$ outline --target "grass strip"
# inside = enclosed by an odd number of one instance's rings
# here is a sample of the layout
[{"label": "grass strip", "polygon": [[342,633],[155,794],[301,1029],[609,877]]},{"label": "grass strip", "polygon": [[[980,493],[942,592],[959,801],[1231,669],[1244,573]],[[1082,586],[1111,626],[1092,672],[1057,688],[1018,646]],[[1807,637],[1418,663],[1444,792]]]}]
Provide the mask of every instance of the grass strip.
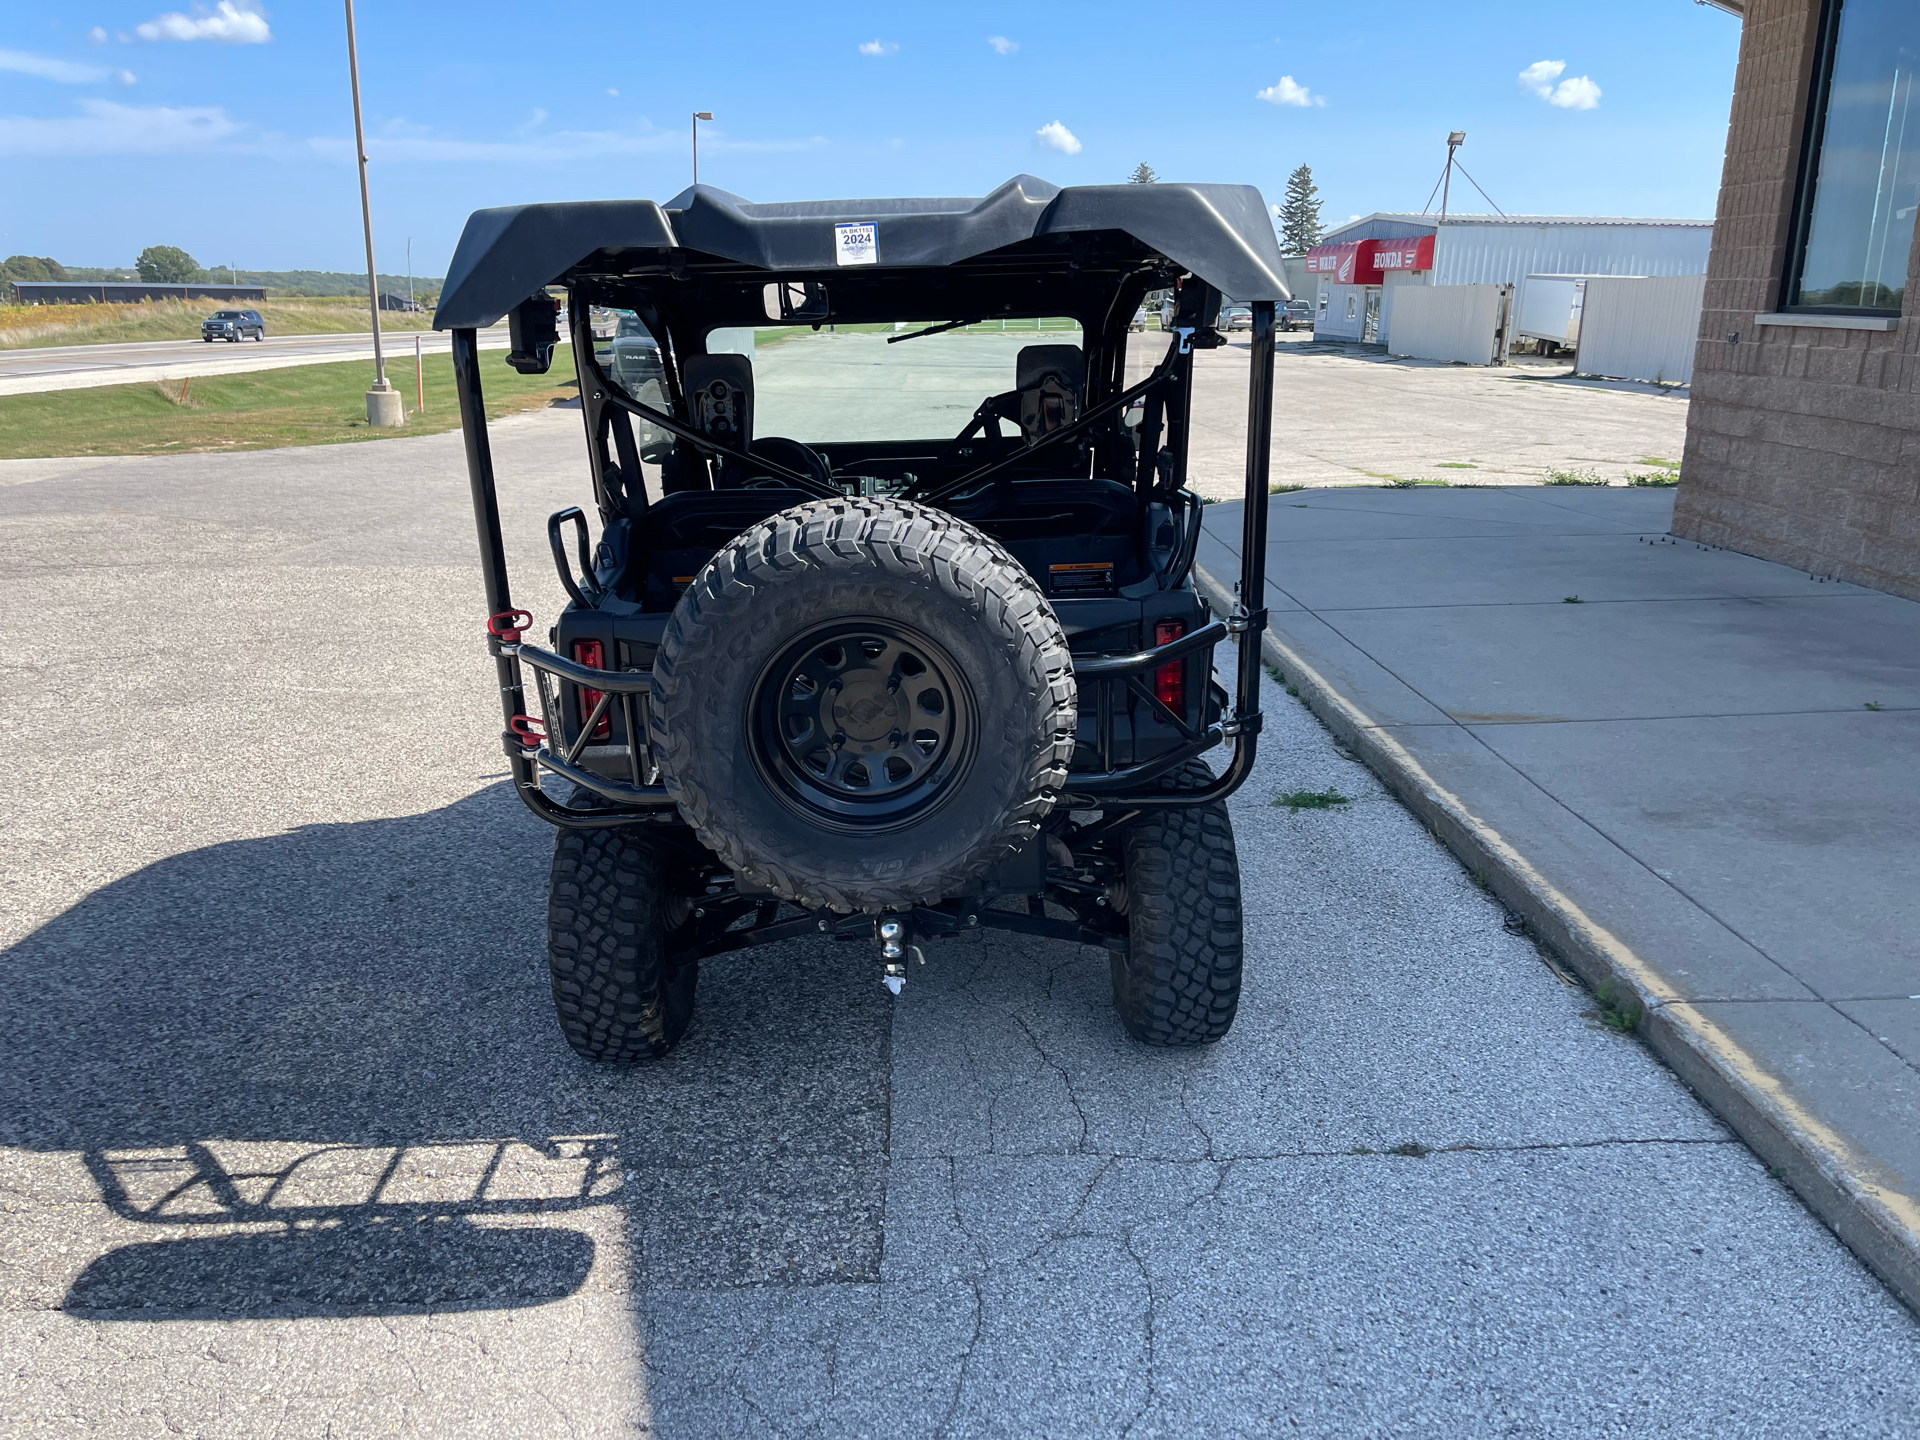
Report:
[{"label": "grass strip", "polygon": [[[364,396],[373,376],[370,361],[357,360],[244,373],[0,397],[0,458],[169,454],[276,448],[437,433],[459,426],[450,355],[429,355],[423,361],[426,413],[417,411],[413,357],[394,357],[387,366],[388,378],[403,395],[409,423],[401,430],[371,427],[366,421]],[[577,394],[570,347],[561,345],[546,376],[523,376],[506,366],[503,351],[482,351],[480,361],[488,418],[534,409]]]},{"label": "grass strip", "polygon": [[[226,302],[207,300],[61,305],[0,305],[0,349],[200,338],[202,321],[220,309],[252,309],[261,313],[268,335],[363,333],[371,330],[369,307],[365,297],[307,298]],[[382,312],[382,331],[408,332],[429,330],[433,316],[429,312]]]},{"label": "grass strip", "polygon": [[[1319,791],[1312,791],[1302,789],[1278,793],[1270,803],[1274,808],[1284,807],[1294,814],[1303,809],[1331,809],[1351,804],[1351,799],[1335,789],[1330,789]],[[1290,686],[1288,691],[1297,694],[1296,690]]]}]

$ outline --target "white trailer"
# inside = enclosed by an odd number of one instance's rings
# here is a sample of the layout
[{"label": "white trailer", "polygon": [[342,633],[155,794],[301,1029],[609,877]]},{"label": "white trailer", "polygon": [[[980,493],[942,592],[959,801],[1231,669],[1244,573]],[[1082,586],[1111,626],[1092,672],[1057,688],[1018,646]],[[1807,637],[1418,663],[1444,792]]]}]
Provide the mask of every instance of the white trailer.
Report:
[{"label": "white trailer", "polygon": [[1529,274],[1518,288],[1514,340],[1545,340],[1569,349],[1578,347],[1588,281],[1594,278],[1612,278],[1580,274]]}]

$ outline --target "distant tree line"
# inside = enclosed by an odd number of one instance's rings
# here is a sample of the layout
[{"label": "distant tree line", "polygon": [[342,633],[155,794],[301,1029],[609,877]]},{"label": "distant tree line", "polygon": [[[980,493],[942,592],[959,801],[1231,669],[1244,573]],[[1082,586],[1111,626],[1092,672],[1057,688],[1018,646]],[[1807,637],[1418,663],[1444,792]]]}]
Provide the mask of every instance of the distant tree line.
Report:
[{"label": "distant tree line", "polygon": [[[255,271],[224,266],[203,267],[181,247],[160,245],[144,248],[133,268],[70,266],[46,256],[14,255],[0,262],[0,286],[13,281],[63,281],[96,282],[140,279],[152,283],[229,283],[264,287],[271,295],[291,297],[364,296],[366,287],[365,273],[313,271]],[[437,297],[442,282],[436,277],[413,276],[414,295],[429,303]],[[407,293],[408,276],[381,274],[377,281],[382,292]]]}]

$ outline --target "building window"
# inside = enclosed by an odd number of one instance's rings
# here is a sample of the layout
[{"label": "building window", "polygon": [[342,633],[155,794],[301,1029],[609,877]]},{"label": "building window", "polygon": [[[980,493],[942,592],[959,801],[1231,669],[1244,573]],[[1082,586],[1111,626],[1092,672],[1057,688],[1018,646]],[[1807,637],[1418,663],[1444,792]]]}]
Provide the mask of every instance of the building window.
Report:
[{"label": "building window", "polygon": [[1885,314],[1901,312],[1920,189],[1920,12],[1912,0],[1828,0],[1824,13],[1795,222],[1794,259],[1785,296],[1787,308]]}]

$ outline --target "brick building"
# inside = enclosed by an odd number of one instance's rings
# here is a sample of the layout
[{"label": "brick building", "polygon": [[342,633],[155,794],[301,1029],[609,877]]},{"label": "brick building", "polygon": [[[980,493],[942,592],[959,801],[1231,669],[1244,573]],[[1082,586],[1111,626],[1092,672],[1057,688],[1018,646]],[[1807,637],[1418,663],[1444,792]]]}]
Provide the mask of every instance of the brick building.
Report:
[{"label": "brick building", "polygon": [[1709,268],[1673,533],[1913,598],[1920,598],[1920,257],[1915,221],[1920,190],[1920,0],[1719,0],[1745,17]]}]

